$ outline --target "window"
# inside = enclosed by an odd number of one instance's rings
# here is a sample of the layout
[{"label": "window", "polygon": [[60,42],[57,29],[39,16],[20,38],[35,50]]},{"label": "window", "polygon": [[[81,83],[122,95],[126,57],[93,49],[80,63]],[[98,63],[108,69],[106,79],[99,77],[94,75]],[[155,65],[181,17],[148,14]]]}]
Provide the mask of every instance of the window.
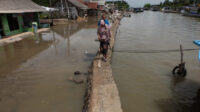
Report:
[{"label": "window", "polygon": [[18,30],[19,29],[18,18],[17,14],[8,14],[7,17],[8,22],[10,30],[11,31]]}]

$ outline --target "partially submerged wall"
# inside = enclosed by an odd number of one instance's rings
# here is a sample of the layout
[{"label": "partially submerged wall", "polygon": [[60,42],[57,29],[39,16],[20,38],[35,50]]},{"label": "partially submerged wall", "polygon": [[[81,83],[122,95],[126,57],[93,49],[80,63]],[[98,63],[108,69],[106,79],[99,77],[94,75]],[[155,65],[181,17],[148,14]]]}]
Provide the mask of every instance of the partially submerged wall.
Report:
[{"label": "partially submerged wall", "polygon": [[[108,58],[107,62],[102,62],[101,59],[101,57],[103,57],[98,54],[93,62],[92,67],[92,74],[89,76],[86,95],[85,98],[85,104],[83,108],[83,112],[122,112],[121,104],[119,94],[118,89],[114,80],[112,73],[111,62],[112,50],[108,50]],[[116,34],[120,20],[121,19],[117,19],[113,24],[112,29],[112,37],[110,42],[111,48],[113,48]]]},{"label": "partially submerged wall", "polygon": [[[15,35],[11,36],[11,37],[0,39],[0,46],[2,46],[12,43],[20,41],[24,39],[25,38],[32,36],[34,36],[34,33],[32,32],[24,32],[26,33],[22,33]],[[48,31],[51,29],[49,28],[43,28],[41,30],[40,28],[37,32],[37,33],[46,32],[44,31]]]}]

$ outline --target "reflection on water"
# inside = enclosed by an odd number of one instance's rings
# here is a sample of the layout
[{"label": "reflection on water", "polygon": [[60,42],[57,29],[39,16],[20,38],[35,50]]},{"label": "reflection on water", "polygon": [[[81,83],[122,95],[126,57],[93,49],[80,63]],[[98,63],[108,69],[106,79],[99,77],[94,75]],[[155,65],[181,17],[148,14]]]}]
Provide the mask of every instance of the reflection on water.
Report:
[{"label": "reflection on water", "polygon": [[[94,41],[96,37],[96,18],[89,18],[88,22],[77,23],[73,21],[66,25],[58,25],[51,28],[51,31],[39,34],[34,37],[31,37],[19,42],[2,47],[0,47],[0,112],[67,112],[80,112],[82,108],[84,91],[85,89],[85,84],[77,85],[67,80],[70,77],[74,77],[73,73],[78,70],[82,72],[87,72],[92,59],[93,59],[98,48],[98,44]],[[84,79],[86,76],[79,76],[74,78],[80,78]],[[89,54],[84,54],[86,50]]]},{"label": "reflection on water", "polygon": [[[173,68],[180,63],[180,52],[148,53],[138,53],[114,52],[112,61],[113,73],[118,86],[124,112],[193,112],[199,112],[199,102],[197,94],[200,88],[200,63],[198,60],[198,51],[184,51],[184,59],[188,73],[185,78],[175,77],[171,73]],[[121,25],[118,32],[114,51],[142,51],[163,50],[178,49],[181,43],[185,49],[196,48],[198,47],[192,44],[193,40],[199,39],[200,32],[200,20],[195,18],[184,17],[178,14],[169,14],[158,12],[153,12],[150,11],[138,14],[133,14],[132,18],[125,18],[121,21]]]}]

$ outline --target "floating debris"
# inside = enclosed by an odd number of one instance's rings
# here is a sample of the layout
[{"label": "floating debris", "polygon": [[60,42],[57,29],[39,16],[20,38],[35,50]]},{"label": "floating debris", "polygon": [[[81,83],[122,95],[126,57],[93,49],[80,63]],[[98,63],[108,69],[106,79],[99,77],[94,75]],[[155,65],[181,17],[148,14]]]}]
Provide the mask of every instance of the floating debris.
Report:
[{"label": "floating debris", "polygon": [[71,77],[68,79],[68,80],[73,82],[77,84],[81,84],[85,82],[82,80],[75,79]]},{"label": "floating debris", "polygon": [[88,75],[89,73],[90,72],[83,73],[79,71],[75,71],[74,74],[75,75]]},{"label": "floating debris", "polygon": [[86,54],[88,54],[88,51],[83,52]]},{"label": "floating debris", "polygon": [[99,39],[95,39],[96,42],[99,42]]},{"label": "floating debris", "polygon": [[84,75],[88,75],[90,73],[83,73]]},{"label": "floating debris", "polygon": [[76,71],[75,70],[74,75],[80,75],[83,74],[79,71]]}]

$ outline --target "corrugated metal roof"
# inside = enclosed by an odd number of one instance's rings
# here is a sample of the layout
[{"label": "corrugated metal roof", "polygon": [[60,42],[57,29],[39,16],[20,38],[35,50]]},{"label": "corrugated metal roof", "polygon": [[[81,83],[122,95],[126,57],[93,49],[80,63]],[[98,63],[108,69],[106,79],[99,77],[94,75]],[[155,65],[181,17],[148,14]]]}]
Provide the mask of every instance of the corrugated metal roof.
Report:
[{"label": "corrugated metal roof", "polygon": [[0,13],[18,13],[33,12],[43,12],[46,10],[44,9],[40,6],[30,0],[0,0]]},{"label": "corrugated metal roof", "polygon": [[80,2],[76,0],[68,0],[68,1],[77,7],[81,9],[88,9],[88,7]]}]

